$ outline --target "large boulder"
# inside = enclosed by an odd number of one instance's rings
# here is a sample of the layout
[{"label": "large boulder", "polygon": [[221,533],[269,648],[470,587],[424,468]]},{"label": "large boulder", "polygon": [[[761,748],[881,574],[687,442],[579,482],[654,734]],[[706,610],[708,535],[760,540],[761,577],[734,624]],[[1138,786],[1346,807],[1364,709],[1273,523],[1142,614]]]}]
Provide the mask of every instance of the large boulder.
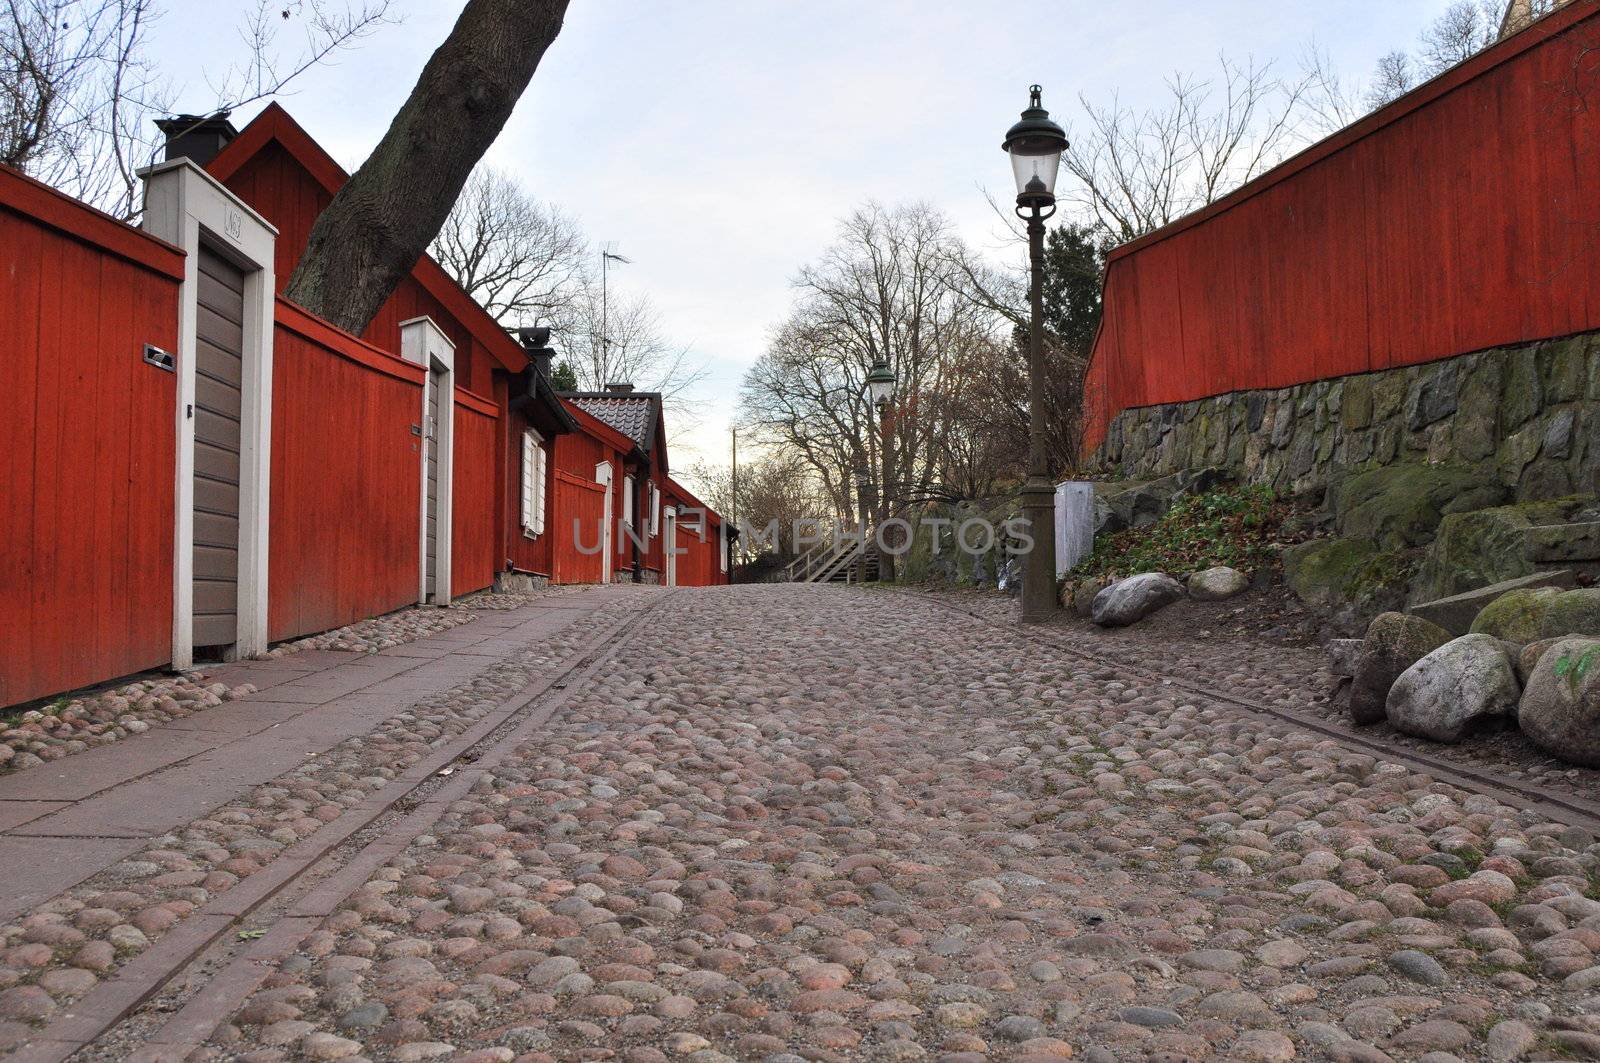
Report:
[{"label": "large boulder", "polygon": [[1249,588],[1251,578],[1239,570],[1226,566],[1217,566],[1191,574],[1187,581],[1189,596],[1200,601],[1221,601],[1237,596]]},{"label": "large boulder", "polygon": [[1228,477],[1224,470],[1211,468],[1180,471],[1151,481],[1115,481],[1095,484],[1096,534],[1108,534],[1123,530],[1147,527],[1161,518],[1178,498],[1193,494],[1201,494],[1226,481]]},{"label": "large boulder", "polygon": [[1412,602],[1433,601],[1534,573],[1536,567],[1529,555],[1528,537],[1534,526],[1564,523],[1583,507],[1579,500],[1569,499],[1552,502],[1524,503],[1472,512],[1455,512],[1444,517],[1425,555],[1413,588]]},{"label": "large boulder", "polygon": [[1561,640],[1549,648],[1537,659],[1517,711],[1521,729],[1533,742],[1562,760],[1581,765],[1600,766],[1600,639],[1579,637]]},{"label": "large boulder", "polygon": [[1183,585],[1166,573],[1145,573],[1126,578],[1100,591],[1093,600],[1091,616],[1094,623],[1108,627],[1127,626],[1184,597]]},{"label": "large boulder", "polygon": [[1359,632],[1378,614],[1402,606],[1411,571],[1407,558],[1400,552],[1378,550],[1372,543],[1356,539],[1324,538],[1287,546],[1282,552],[1285,580],[1298,596],[1341,629]]},{"label": "large boulder", "polygon": [[1401,549],[1429,544],[1445,515],[1493,507],[1506,500],[1507,488],[1494,477],[1468,465],[1395,463],[1351,473],[1330,487],[1328,501],[1339,536],[1371,542],[1383,549]]},{"label": "large boulder", "polygon": [[1549,602],[1543,614],[1540,636],[1548,638],[1570,635],[1580,635],[1600,637],[1600,588],[1580,588],[1555,595]]},{"label": "large boulder", "polygon": [[1506,645],[1488,634],[1468,634],[1437,648],[1401,674],[1389,692],[1385,708],[1391,724],[1405,733],[1447,743],[1458,742],[1474,725],[1516,713],[1520,690]]},{"label": "large boulder", "polygon": [[1492,603],[1511,591],[1544,587],[1571,588],[1575,581],[1573,573],[1567,569],[1526,575],[1471,589],[1436,600],[1419,600],[1407,608],[1407,612],[1426,618],[1456,635],[1467,634],[1479,614]]},{"label": "large boulder", "polygon": [[1543,638],[1544,620],[1553,599],[1562,596],[1562,592],[1553,586],[1512,590],[1494,599],[1479,613],[1470,626],[1470,633],[1491,635],[1499,639],[1522,646]]},{"label": "large boulder", "polygon": [[1349,705],[1353,721],[1358,724],[1370,724],[1386,719],[1386,705],[1389,692],[1399,676],[1428,654],[1449,642],[1452,637],[1450,633],[1425,619],[1397,612],[1386,612],[1373,619],[1355,657]]}]

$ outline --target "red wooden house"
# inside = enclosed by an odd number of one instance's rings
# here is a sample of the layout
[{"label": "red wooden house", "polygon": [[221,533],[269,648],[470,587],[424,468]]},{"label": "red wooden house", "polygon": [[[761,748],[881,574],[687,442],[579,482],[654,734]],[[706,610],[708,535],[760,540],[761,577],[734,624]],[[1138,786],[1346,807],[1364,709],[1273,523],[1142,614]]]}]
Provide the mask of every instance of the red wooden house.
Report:
[{"label": "red wooden house", "polygon": [[0,326],[21,400],[0,433],[0,538],[11,547],[0,556],[0,705],[15,704],[154,667],[255,655],[275,642],[500,584],[666,579],[707,569],[697,561],[669,570],[662,539],[677,521],[658,396],[615,392],[565,398],[552,390],[541,330],[512,338],[429,258],[423,257],[360,337],[343,332],[279,296],[315,221],[347,175],[274,104],[237,134],[225,121],[180,119],[165,161],[147,168],[143,232],[0,166]]},{"label": "red wooden house", "polygon": [[668,461],[661,397],[659,393],[634,391],[630,384],[610,384],[605,391],[563,393],[566,403],[613,430],[627,441],[627,450],[617,456],[615,474],[616,497],[611,548],[615,578],[628,578],[637,582],[666,583],[665,553],[662,543],[663,487],[667,479]]}]

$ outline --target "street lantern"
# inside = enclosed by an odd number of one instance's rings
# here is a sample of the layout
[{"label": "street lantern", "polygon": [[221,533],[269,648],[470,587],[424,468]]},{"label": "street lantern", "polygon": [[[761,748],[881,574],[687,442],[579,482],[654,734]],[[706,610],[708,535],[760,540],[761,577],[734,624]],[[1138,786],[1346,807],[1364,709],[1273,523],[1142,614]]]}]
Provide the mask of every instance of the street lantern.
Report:
[{"label": "street lantern", "polygon": [[1055,185],[1061,156],[1069,145],[1062,127],[1050,119],[1048,112],[1041,106],[1041,87],[1033,84],[1030,88],[1030,105],[1008,132],[1002,146],[1010,154],[1020,205],[1024,205],[1024,200],[1038,200],[1041,206],[1053,206]]},{"label": "street lantern", "polygon": [[1026,221],[1030,255],[1030,319],[1029,341],[1030,437],[1028,477],[1021,492],[1021,507],[1033,544],[1024,562],[1022,616],[1023,622],[1045,622],[1059,608],[1055,585],[1054,500],[1046,443],[1045,382],[1042,293],[1045,221],[1055,210],[1054,188],[1061,155],[1069,146],[1063,129],[1050,119],[1041,102],[1041,87],[1030,86],[1030,103],[1007,133],[1003,146],[1011,160],[1018,191],[1016,213]]},{"label": "street lantern", "polygon": [[880,359],[873,364],[866,378],[867,389],[873,405],[881,407],[891,400],[896,381],[896,375],[885,360]]}]

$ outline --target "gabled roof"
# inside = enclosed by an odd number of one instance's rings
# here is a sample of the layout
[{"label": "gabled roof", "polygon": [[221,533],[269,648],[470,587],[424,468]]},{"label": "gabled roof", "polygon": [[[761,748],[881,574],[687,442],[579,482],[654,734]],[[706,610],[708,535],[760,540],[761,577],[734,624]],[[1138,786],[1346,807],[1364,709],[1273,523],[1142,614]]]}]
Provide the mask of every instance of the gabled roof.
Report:
[{"label": "gabled roof", "polygon": [[[271,102],[205,168],[215,179],[225,182],[270,144],[276,143],[330,194],[336,193],[350,177],[315,140],[276,102]],[[411,271],[412,277],[434,298],[439,301],[505,369],[520,373],[528,364],[527,356],[516,340],[427,254],[423,254]]]},{"label": "gabled roof", "polygon": [[606,422],[596,417],[570,401],[564,393],[560,393],[563,405],[571,416],[578,430],[597,439],[619,452],[625,454],[642,454],[638,446],[632,439],[618,431]]},{"label": "gabled roof", "polygon": [[633,441],[643,453],[649,453],[655,443],[661,412],[661,394],[652,392],[607,392],[567,392],[562,395],[568,402],[606,423]]}]

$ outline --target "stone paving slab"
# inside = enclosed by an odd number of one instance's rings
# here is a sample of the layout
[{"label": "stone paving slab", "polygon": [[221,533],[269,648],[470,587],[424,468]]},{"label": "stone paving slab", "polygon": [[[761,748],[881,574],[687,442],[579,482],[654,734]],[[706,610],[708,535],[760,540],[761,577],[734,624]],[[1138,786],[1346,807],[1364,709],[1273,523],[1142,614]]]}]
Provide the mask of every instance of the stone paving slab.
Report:
[{"label": "stone paving slab", "polygon": [[81,801],[103,791],[160,770],[216,747],[226,740],[214,735],[198,734],[191,730],[177,730],[170,734],[163,728],[118,743],[89,750],[71,757],[0,778],[0,801],[21,800]]},{"label": "stone paving slab", "polygon": [[60,808],[65,806],[66,802],[52,801],[17,800],[15,801],[0,801],[0,831],[7,830],[22,825]]},{"label": "stone paving slab", "polygon": [[207,670],[220,683],[255,683],[259,692],[121,742],[39,768],[0,778],[0,922],[11,919],[143,847],[149,839],[202,816],[254,786],[270,781],[352,736],[360,735],[412,704],[475,677],[507,655],[542,640],[615,599],[617,591],[597,588],[567,597],[558,611],[540,604],[494,613],[410,644],[414,652],[367,654],[314,650],[272,660],[237,662]]}]

